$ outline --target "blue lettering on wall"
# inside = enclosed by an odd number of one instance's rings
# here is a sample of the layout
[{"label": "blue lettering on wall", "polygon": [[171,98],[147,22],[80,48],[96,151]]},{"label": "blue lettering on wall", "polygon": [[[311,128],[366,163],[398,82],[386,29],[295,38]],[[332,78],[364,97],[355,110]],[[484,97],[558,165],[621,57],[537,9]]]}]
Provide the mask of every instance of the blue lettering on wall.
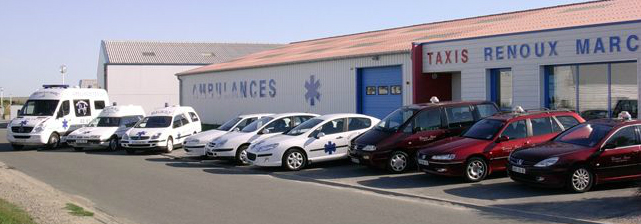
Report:
[{"label": "blue lettering on wall", "polygon": [[620,37],[616,36],[612,36],[611,38],[610,36],[610,52],[614,52],[614,48],[616,47],[618,53],[619,52],[621,51],[620,42]]},{"label": "blue lettering on wall", "polygon": [[509,45],[511,46],[507,46],[507,57],[508,59],[512,59],[517,58],[517,45]]},{"label": "blue lettering on wall", "polygon": [[524,57],[524,59],[529,57],[530,55],[530,50],[531,52],[529,45],[525,44],[523,44],[522,46],[521,44],[520,50],[520,54],[523,59]]},{"label": "blue lettering on wall", "polygon": [[556,47],[558,43],[558,41],[551,41],[549,42],[548,43],[550,48],[550,52],[548,56],[558,56],[558,51],[557,53]]},{"label": "blue lettering on wall", "polygon": [[600,52],[601,53],[605,53],[605,48],[603,44],[602,38],[597,38],[595,44],[594,52],[595,54]]},{"label": "blue lettering on wall", "polygon": [[[639,46],[639,37],[636,35],[630,35],[627,39],[626,43],[628,50],[632,52],[636,52],[638,50]],[[633,46],[632,40],[635,40],[636,44],[634,45]]]},{"label": "blue lettering on wall", "polygon": [[492,48],[488,47],[487,46],[484,50],[485,56],[485,61],[489,61],[487,60],[491,61],[492,59]]},{"label": "blue lettering on wall", "polygon": [[545,52],[545,46],[543,42],[539,43],[535,43],[535,54],[537,57],[541,57],[544,56]]},{"label": "blue lettering on wall", "polygon": [[262,79],[260,80],[248,80],[225,82],[216,82],[198,83],[193,85],[192,90],[193,97],[198,98],[215,98],[213,97],[222,98],[272,98],[276,97],[277,89],[277,82],[273,79]]},{"label": "blue lettering on wall", "polygon": [[497,47],[496,48],[496,60],[502,60],[504,59],[503,52],[504,54],[503,47],[504,46],[499,46]]},{"label": "blue lettering on wall", "polygon": [[576,54],[589,54],[590,52],[590,39],[586,39],[582,40],[581,39],[577,39],[576,42]]}]

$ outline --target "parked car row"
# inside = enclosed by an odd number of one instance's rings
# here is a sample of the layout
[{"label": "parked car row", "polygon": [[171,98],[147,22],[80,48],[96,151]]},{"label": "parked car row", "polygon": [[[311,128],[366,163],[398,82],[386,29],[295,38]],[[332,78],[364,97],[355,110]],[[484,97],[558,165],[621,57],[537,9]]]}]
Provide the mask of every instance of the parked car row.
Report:
[{"label": "parked car row", "polygon": [[15,149],[20,149],[25,145],[43,145],[53,149],[64,141],[76,150],[95,148],[124,149],[129,155],[143,150],[161,150],[168,153],[182,145],[188,155],[233,160],[239,165],[278,167],[294,171],[303,169],[311,163],[347,159],[357,164],[399,173],[417,169],[431,175],[458,176],[469,182],[483,181],[491,173],[505,172],[515,181],[537,186],[564,187],[576,192],[586,192],[593,186],[604,182],[629,180],[641,177],[641,121],[632,120],[630,113],[621,110],[619,118],[586,120],[573,111],[532,110],[526,111],[519,107],[510,112],[501,112],[494,102],[484,101],[440,102],[434,97],[428,103],[403,106],[381,120],[366,115],[345,113],[322,115],[307,113],[247,114],[233,118],[216,129],[203,132],[200,117],[191,107],[168,106],[152,111],[147,116],[140,106],[104,106],[109,103],[104,90],[69,89],[63,86],[45,86],[44,90],[32,94],[18,117],[8,124],[7,138]]}]

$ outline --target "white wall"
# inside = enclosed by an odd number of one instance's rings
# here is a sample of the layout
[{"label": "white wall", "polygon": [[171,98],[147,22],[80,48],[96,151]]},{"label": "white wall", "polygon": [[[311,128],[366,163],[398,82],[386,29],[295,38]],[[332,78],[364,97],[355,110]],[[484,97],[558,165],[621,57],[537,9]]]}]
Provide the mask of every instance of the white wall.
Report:
[{"label": "white wall", "polygon": [[[521,105],[526,108],[536,108],[544,106],[542,81],[543,73],[543,66],[580,63],[606,62],[630,60],[638,60],[641,55],[641,47],[635,52],[631,52],[626,49],[626,40],[628,36],[633,34],[641,37],[641,23],[628,23],[619,25],[599,26],[584,28],[530,33],[526,34],[514,35],[449,42],[435,43],[427,43],[423,45],[423,69],[424,73],[433,72],[442,72],[461,71],[462,77],[462,99],[467,100],[482,100],[487,99],[486,77],[487,69],[498,68],[512,68],[513,74],[513,87],[514,105]],[[493,60],[487,62],[484,57],[484,48],[492,46],[494,52],[497,46],[519,45],[528,43],[532,47],[530,57],[523,60],[520,56],[516,59],[507,59],[507,49],[504,48],[504,60],[496,60],[496,54],[493,54]],[[429,64],[427,52],[443,52],[447,50],[462,50],[467,48],[469,59],[468,63],[462,63],[459,58],[459,63],[441,64],[435,64],[435,59]],[[576,39],[590,39],[590,54],[576,54]],[[611,36],[621,36],[621,52],[610,52],[608,41]],[[539,57],[534,56],[533,43],[545,42],[545,56]],[[596,40],[599,36],[603,40],[606,53],[593,53]],[[558,55],[549,57],[549,49],[548,41],[558,41],[556,48]],[[641,66],[637,62],[638,70],[641,71]],[[637,72],[638,77],[641,72]]]},{"label": "white wall", "polygon": [[173,105],[179,105],[179,85],[178,80],[174,74],[196,68],[201,66],[152,65],[107,65],[107,82],[105,86],[110,98],[110,102],[116,102],[120,105],[126,105],[130,104],[143,106],[147,113],[156,108],[162,107],[166,103]]},{"label": "white wall", "polygon": [[102,44],[101,43],[101,48],[99,54],[98,64],[97,73],[97,78],[98,84],[100,88],[104,88],[105,86],[104,73],[105,73],[106,53]]},{"label": "white wall", "polygon": [[[404,87],[403,104],[411,104],[411,86],[404,83],[411,80],[411,72],[410,53],[403,54],[384,55],[375,60],[370,57],[304,63],[238,70],[215,72],[204,74],[181,76],[182,82],[181,99],[185,105],[194,107],[206,123],[221,123],[233,116],[246,113],[269,112],[273,113],[298,111],[323,114],[343,112],[356,112],[356,76],[358,68],[397,65],[402,65]],[[266,83],[265,97],[242,97],[236,92],[232,91],[233,85],[246,81],[250,84],[253,79],[258,87],[261,79]],[[305,97],[306,90],[305,83],[309,81],[312,74],[320,81],[320,100],[312,107]],[[274,81],[275,96],[270,96],[270,88],[269,81]],[[206,90],[204,94],[200,93],[200,84],[205,84]],[[213,88],[211,92],[207,89],[210,83]]]}]

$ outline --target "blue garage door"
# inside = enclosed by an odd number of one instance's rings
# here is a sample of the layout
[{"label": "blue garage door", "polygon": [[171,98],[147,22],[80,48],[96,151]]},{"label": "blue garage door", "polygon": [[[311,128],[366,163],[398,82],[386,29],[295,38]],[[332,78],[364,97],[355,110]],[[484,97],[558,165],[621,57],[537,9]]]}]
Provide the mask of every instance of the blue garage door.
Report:
[{"label": "blue garage door", "polygon": [[383,118],[389,113],[402,106],[402,92],[404,91],[402,87],[402,71],[401,66],[392,66],[388,67],[366,68],[359,69],[359,86],[359,112],[361,113],[379,118]]}]

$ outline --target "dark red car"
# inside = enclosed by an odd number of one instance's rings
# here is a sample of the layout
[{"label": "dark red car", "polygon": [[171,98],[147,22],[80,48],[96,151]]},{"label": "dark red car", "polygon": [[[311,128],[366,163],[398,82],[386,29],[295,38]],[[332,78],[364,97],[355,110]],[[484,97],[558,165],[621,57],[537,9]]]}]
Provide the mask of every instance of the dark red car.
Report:
[{"label": "dark red car", "polygon": [[506,170],[508,156],[514,150],[548,141],[562,131],[585,121],[578,114],[568,111],[545,111],[527,112],[524,111],[498,114],[479,121],[475,124],[461,136],[444,139],[429,145],[418,152],[417,159],[420,170],[432,174],[452,176],[463,176],[467,181],[474,182],[480,181],[493,172]]},{"label": "dark red car", "polygon": [[508,174],[513,180],[540,186],[559,187],[565,186],[575,192],[587,192],[593,185],[611,181],[618,181],[635,179],[641,177],[641,160],[640,156],[641,146],[640,136],[641,126],[641,121],[617,119],[596,119],[576,126],[564,132],[551,141],[537,146],[516,151],[510,155],[508,167]]},{"label": "dark red car", "polygon": [[410,167],[414,166],[416,151],[426,145],[437,140],[453,136],[459,135],[477,121],[485,117],[491,116],[500,110],[494,103],[486,101],[464,101],[462,102],[438,102],[412,105],[402,107],[391,113],[375,127],[356,138],[351,143],[349,153],[352,162],[380,168],[385,168],[392,172],[398,173],[406,171]]}]

